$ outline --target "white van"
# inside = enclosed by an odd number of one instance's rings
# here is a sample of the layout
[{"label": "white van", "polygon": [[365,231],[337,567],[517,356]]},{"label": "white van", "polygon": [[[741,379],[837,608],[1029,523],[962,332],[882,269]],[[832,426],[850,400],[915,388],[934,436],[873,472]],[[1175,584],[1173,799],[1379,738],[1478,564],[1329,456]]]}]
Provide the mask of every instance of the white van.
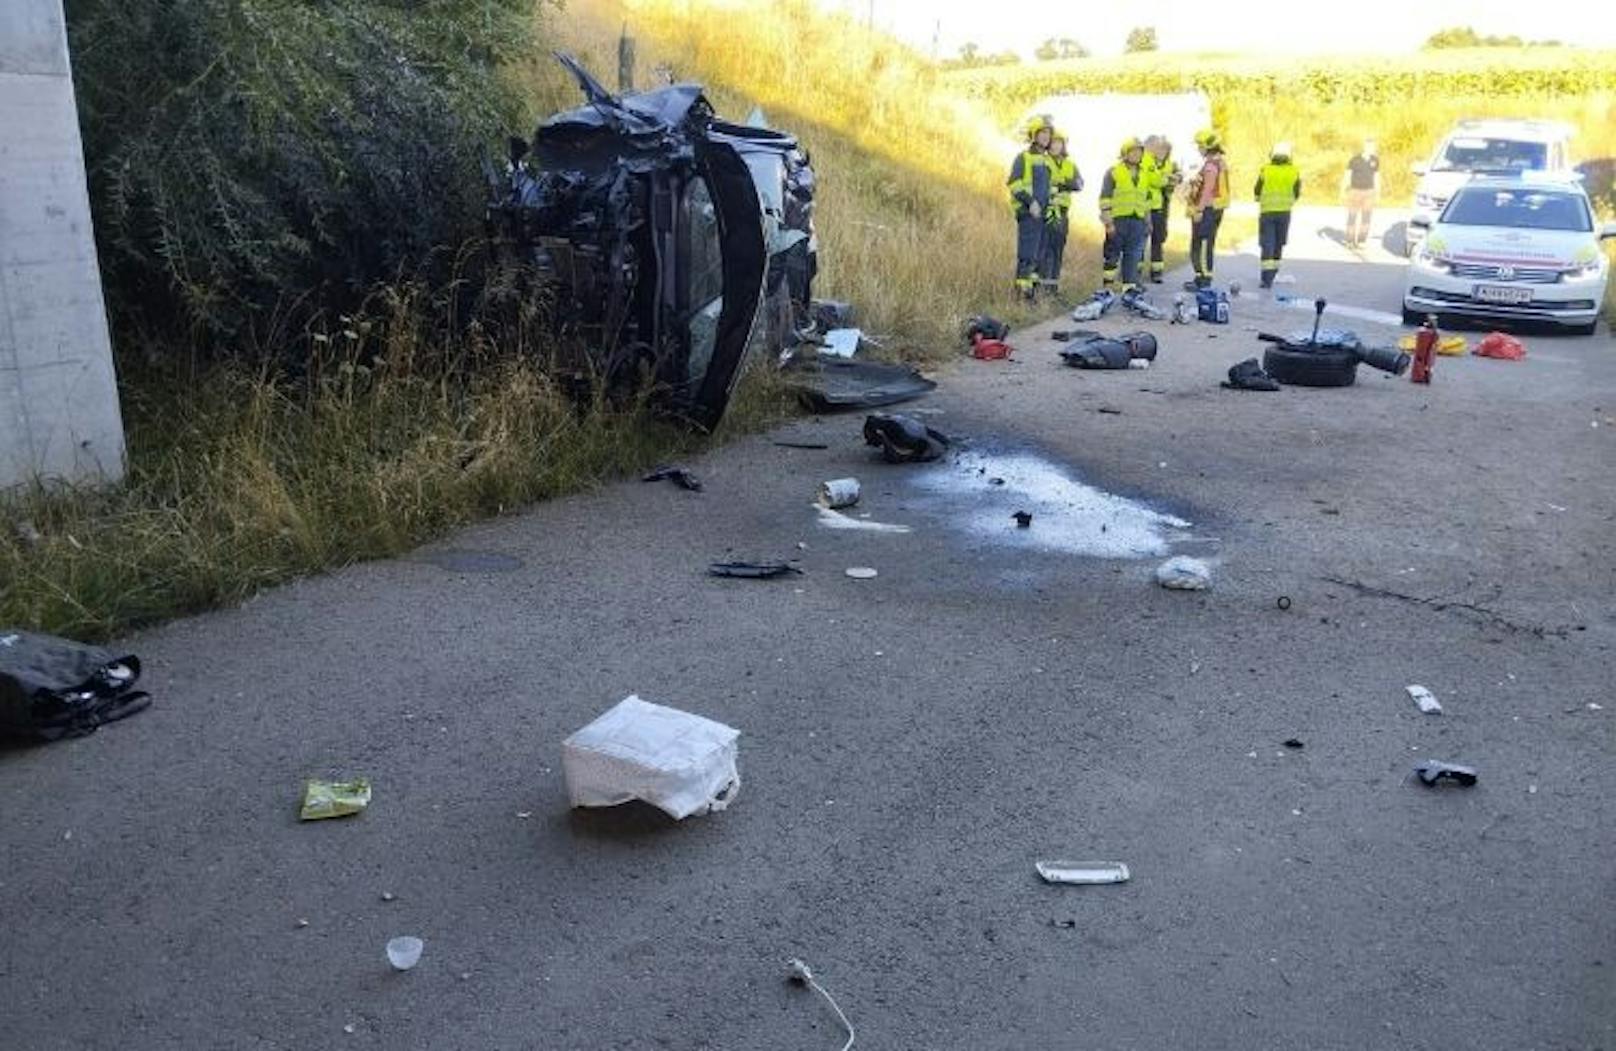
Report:
[{"label": "white van", "polygon": [[1414,207],[1405,240],[1407,252],[1411,257],[1455,192],[1475,175],[1507,177],[1525,172],[1573,173],[1570,146],[1573,130],[1569,125],[1549,120],[1463,120],[1446,135],[1428,163],[1415,164],[1412,171],[1421,177],[1416,188]]}]

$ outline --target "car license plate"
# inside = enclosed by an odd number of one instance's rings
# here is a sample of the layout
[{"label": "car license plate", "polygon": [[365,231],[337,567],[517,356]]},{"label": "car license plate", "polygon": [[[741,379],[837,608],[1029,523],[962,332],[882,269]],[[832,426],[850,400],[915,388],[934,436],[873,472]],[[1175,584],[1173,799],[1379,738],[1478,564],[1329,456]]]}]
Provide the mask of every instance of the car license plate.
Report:
[{"label": "car license plate", "polygon": [[1477,285],[1474,290],[1474,297],[1477,301],[1505,304],[1529,304],[1533,298],[1533,290],[1529,288],[1511,286]]}]

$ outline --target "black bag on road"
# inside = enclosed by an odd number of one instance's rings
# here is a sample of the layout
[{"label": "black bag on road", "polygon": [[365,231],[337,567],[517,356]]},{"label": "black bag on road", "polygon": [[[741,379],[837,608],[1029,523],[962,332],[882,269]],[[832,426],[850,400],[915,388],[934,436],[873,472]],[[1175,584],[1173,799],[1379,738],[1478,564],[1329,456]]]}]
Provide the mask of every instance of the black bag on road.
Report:
[{"label": "black bag on road", "polygon": [[118,657],[106,650],[56,637],[19,631],[0,630],[0,737],[39,742],[89,734],[103,724],[133,715],[150,705],[150,695],[133,689],[140,673],[140,661],[134,656]]}]

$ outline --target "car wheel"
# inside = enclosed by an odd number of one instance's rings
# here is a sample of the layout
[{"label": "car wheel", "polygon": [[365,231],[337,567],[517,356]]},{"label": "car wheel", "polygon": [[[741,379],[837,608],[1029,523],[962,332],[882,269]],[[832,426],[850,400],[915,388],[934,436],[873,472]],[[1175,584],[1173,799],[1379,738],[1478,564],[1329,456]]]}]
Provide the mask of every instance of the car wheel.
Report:
[{"label": "car wheel", "polygon": [[1405,305],[1402,309],[1402,323],[1407,326],[1418,326],[1423,324],[1425,316]]},{"label": "car wheel", "polygon": [[1265,371],[1277,382],[1288,385],[1316,387],[1340,387],[1352,385],[1355,381],[1358,358],[1352,351],[1337,349],[1291,350],[1280,347],[1270,347],[1265,351],[1263,365]]}]

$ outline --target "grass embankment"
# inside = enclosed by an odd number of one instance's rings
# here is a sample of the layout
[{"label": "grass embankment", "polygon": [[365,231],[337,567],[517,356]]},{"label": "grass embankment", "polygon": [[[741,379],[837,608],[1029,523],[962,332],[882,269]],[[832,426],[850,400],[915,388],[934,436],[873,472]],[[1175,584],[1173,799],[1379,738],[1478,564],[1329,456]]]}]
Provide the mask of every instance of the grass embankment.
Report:
[{"label": "grass embankment", "polygon": [[402,553],[454,526],[578,489],[760,425],[784,411],[783,394],[757,369],[716,438],[702,439],[636,412],[578,406],[547,377],[541,352],[471,333],[454,340],[422,328],[430,309],[390,293],[371,316],[349,316],[312,351],[309,374],[294,381],[226,366],[194,373],[152,365],[124,384],[130,470],[124,485],[101,492],[36,488],[15,495],[4,509],[12,525],[0,539],[0,626],[27,626],[82,638],[105,638],[138,624],[239,601],[265,586],[356,561]]},{"label": "grass embankment", "polygon": [[[774,419],[788,410],[767,369],[752,370],[717,439],[697,439],[631,412],[579,411],[545,376],[543,349],[503,330],[449,325],[434,294],[401,287],[378,294],[362,309],[197,365],[179,318],[165,337],[115,326],[129,453],[127,481],[105,492],[36,487],[0,501],[0,624],[100,639],[173,615],[233,603],[268,585],[339,565],[403,552],[459,524],[597,483]],[[821,177],[818,217],[824,270],[818,292],[856,302],[863,326],[909,358],[938,358],[957,353],[960,320],[983,309],[1023,317],[1008,301],[1012,236],[1002,193],[1004,158],[985,154],[970,108],[939,93],[932,70],[900,45],[800,3],[763,11],[696,4],[573,3],[538,25],[544,43],[577,51],[611,84],[619,19],[627,17],[640,45],[640,85],[663,63],[683,79],[703,79],[726,115],[739,118],[760,102],[773,122],[801,133]],[[581,101],[569,78],[537,48],[506,67],[533,119]],[[308,358],[308,373],[280,367]]]}]

